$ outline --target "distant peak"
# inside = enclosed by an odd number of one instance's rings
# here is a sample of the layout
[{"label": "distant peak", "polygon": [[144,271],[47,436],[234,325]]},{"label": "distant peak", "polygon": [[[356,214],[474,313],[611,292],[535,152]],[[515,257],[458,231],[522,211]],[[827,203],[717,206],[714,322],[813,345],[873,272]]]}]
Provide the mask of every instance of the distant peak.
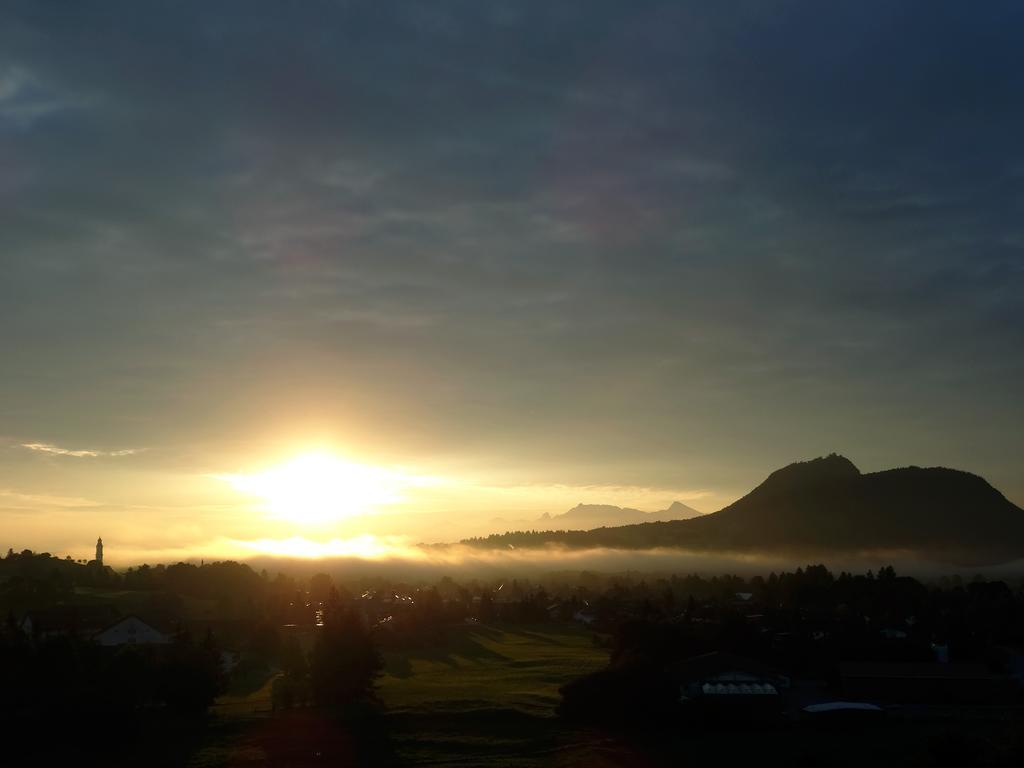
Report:
[{"label": "distant peak", "polygon": [[656,514],[664,518],[677,519],[688,519],[694,517],[701,516],[701,512],[677,500],[671,503],[669,507]]}]

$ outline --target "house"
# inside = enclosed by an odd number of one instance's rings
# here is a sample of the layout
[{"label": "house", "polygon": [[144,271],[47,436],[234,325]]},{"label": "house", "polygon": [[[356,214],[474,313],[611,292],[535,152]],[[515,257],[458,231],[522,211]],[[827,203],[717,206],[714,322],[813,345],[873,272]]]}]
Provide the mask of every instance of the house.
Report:
[{"label": "house", "polygon": [[887,714],[885,710],[875,705],[861,702],[835,701],[827,701],[814,704],[803,707],[800,712],[800,716],[803,721],[817,725],[834,726],[848,726],[852,728],[857,728],[884,721]]},{"label": "house", "polygon": [[[996,649],[1001,658],[1010,680],[1015,682],[1019,687],[1024,686],[1024,648],[1009,646],[1001,646]],[[933,646],[938,656],[938,646]],[[948,662],[948,647],[945,651]]]},{"label": "house", "polygon": [[239,665],[241,658],[241,652],[230,650],[223,650],[220,654],[220,665],[221,671],[225,674],[229,674]]},{"label": "house", "polygon": [[128,645],[165,645],[173,642],[170,637],[133,615],[128,615],[94,635],[94,642],[102,646],[113,647]]},{"label": "house", "polygon": [[46,609],[30,611],[23,616],[20,625],[22,632],[29,637],[38,640],[61,636],[77,636],[88,637],[93,635],[96,631],[109,624],[116,615],[116,611],[111,606],[67,605],[58,605]]},{"label": "house", "polygon": [[583,608],[575,613],[573,616],[573,620],[588,626],[592,625],[598,618],[596,614],[589,608]]},{"label": "house", "polygon": [[903,640],[908,637],[907,633],[903,630],[891,628],[884,628],[879,631],[879,633],[885,640]]},{"label": "house", "polygon": [[790,686],[789,678],[770,667],[752,659],[724,652],[712,652],[684,660],[671,667],[669,673],[679,686],[681,703],[695,703],[707,711],[725,713],[731,716],[741,713],[749,716],[776,713],[782,709],[782,695]]},{"label": "house", "polygon": [[731,602],[734,607],[741,610],[747,610],[759,607],[759,602],[755,597],[754,593],[750,592],[735,592]]}]

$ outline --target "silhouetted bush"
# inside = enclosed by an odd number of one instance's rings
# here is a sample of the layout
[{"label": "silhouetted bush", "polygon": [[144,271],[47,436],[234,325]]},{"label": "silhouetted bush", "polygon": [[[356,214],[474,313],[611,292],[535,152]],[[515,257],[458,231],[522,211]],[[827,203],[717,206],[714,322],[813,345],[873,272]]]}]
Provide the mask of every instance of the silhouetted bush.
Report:
[{"label": "silhouetted bush", "polygon": [[664,675],[659,665],[645,663],[636,663],[613,667],[593,673],[567,684],[560,689],[562,698],[558,713],[569,720],[596,723],[608,726],[634,726],[640,723],[660,722],[678,710],[678,687]]},{"label": "silhouetted bush", "polygon": [[314,702],[323,706],[344,706],[369,700],[373,697],[375,681],[383,669],[383,661],[363,620],[355,611],[346,607],[336,607],[324,613],[324,625],[317,635],[309,663],[311,688]]}]

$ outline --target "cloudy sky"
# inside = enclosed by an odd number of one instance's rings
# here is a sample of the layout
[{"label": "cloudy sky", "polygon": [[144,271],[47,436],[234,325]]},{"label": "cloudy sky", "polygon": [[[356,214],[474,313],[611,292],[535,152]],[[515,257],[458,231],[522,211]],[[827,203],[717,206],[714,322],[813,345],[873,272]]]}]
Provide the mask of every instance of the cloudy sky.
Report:
[{"label": "cloudy sky", "polygon": [[866,471],[911,464],[952,466],[980,473],[1020,505],[1024,495],[1024,8],[1017,2],[503,2],[5,2],[0,7],[0,524],[4,545],[86,554],[97,532],[129,553],[210,552],[217,541],[291,535],[286,526],[272,527],[224,477],[256,472],[312,449],[434,480],[343,530],[455,539],[495,517],[515,518],[600,500],[655,509],[677,498],[712,512],[787,462],[840,451]]}]

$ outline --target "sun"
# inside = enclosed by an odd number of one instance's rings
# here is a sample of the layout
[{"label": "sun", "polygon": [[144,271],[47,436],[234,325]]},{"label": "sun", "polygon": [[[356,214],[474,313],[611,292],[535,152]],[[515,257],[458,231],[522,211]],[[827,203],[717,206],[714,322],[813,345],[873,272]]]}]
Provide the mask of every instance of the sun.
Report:
[{"label": "sun", "polygon": [[303,525],[324,525],[373,511],[378,506],[397,503],[403,499],[402,489],[413,483],[413,479],[393,470],[352,462],[328,453],[317,452],[300,455],[284,463],[253,474],[218,476],[240,492],[263,499],[268,516]]}]

